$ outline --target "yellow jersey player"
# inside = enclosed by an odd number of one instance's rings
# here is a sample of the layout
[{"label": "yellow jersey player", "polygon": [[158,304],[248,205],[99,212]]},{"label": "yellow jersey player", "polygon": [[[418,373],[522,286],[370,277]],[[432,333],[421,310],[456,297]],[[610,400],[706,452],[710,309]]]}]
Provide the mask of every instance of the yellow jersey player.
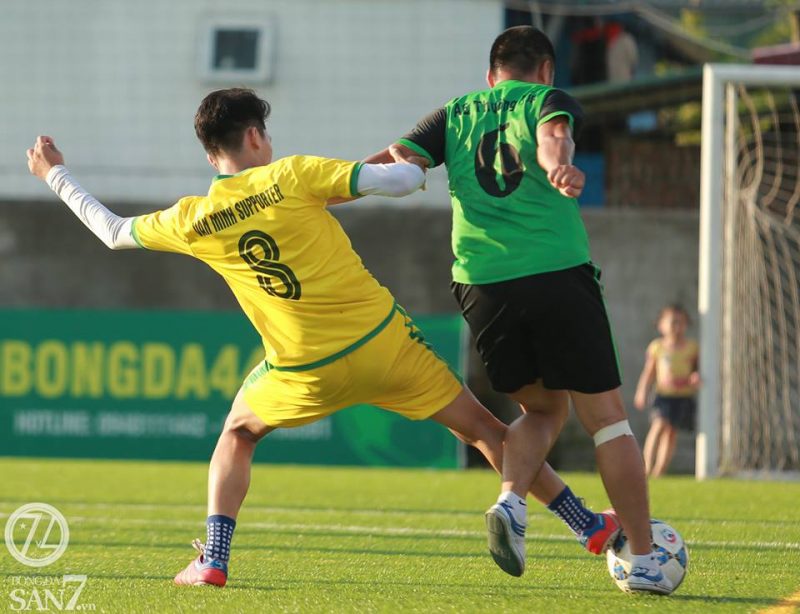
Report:
[{"label": "yellow jersey player", "polygon": [[[265,360],[252,371],[236,396],[211,460],[209,472],[207,534],[206,544],[195,541],[199,556],[174,578],[178,585],[226,585],[230,547],[239,509],[248,490],[252,457],[257,442],[274,429],[303,425],[355,404],[372,404],[414,419],[433,419],[450,429],[459,439],[480,449],[495,469],[500,469],[506,427],[480,404],[425,342],[409,316],[396,304],[390,292],[367,271],[326,204],[368,194],[403,196],[423,186],[424,170],[411,163],[372,164],[295,155],[273,162],[271,140],[265,125],[270,106],[249,89],[234,88],[210,93],[202,102],[195,116],[195,130],[217,175],[206,195],[185,197],[169,208],[133,218],[117,217],[76,182],[64,165],[64,159],[50,137],[40,136],[27,154],[30,171],[46,182],[95,235],[112,249],[139,247],[188,255],[203,261],[223,277],[264,342]],[[549,466],[544,467],[532,492],[547,502],[567,488]]]}]

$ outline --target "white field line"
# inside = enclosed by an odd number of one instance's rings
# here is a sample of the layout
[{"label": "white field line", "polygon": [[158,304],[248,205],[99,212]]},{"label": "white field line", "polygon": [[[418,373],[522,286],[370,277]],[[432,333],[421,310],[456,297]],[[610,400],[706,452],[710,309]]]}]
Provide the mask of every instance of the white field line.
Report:
[{"label": "white field line", "polygon": [[[245,504],[243,509],[247,514],[256,513],[271,514],[290,513],[294,515],[303,514],[339,514],[343,513],[362,516],[375,516],[379,517],[421,515],[428,517],[474,517],[477,512],[444,510],[440,511],[405,509],[393,509],[313,507],[263,506]],[[158,512],[163,511],[174,512],[180,510],[205,512],[206,504],[176,503],[137,503],[123,502],[119,503],[97,502],[64,502],[57,504],[63,507],[92,510],[116,510],[127,509]],[[698,519],[683,519],[681,524],[697,524],[701,525],[710,523],[730,525],[743,524],[752,524],[753,521],[745,519]],[[527,517],[534,520],[543,518],[552,519],[553,515],[549,513],[528,511]],[[23,504],[19,501],[0,500],[0,506],[14,509]],[[783,524],[787,521],[765,521],[765,524]],[[0,512],[0,518],[9,516]]]},{"label": "white field line", "polygon": [[[408,509],[345,508],[327,507],[260,506],[245,504],[244,509],[248,514],[253,513],[276,514],[284,513],[299,514],[339,514],[344,513],[353,515],[376,516],[405,516],[414,515],[451,517],[455,516],[472,517],[477,514],[473,511],[445,510],[440,511]],[[131,509],[145,511],[206,511],[206,504],[176,503],[138,503],[122,502],[118,503],[102,502],[62,502],[58,505],[68,508],[107,510]],[[719,523],[728,525],[741,524],[752,524],[753,521],[745,519],[701,519],[684,519],[683,523],[694,524]],[[530,519],[544,518],[553,519],[553,514],[538,512],[529,512],[526,516]],[[0,500],[0,507],[15,508],[21,505],[20,501]],[[786,521],[765,521],[766,525],[777,522],[783,523]],[[10,516],[0,512],[0,518]],[[105,518],[99,515],[98,519]]]},{"label": "white field line", "polygon": [[[251,529],[276,530],[313,531],[347,534],[368,535],[406,536],[410,537],[419,536],[464,537],[485,539],[485,532],[479,531],[448,529],[428,529],[404,527],[376,527],[356,525],[297,523],[249,522],[242,524],[242,528]],[[688,546],[709,547],[747,547],[782,550],[800,550],[800,542],[774,542],[716,541],[692,540]],[[69,516],[67,521],[81,523],[101,523],[115,526],[153,526],[153,518],[134,518]],[[540,539],[550,541],[572,542],[574,537],[562,534],[529,533],[525,536],[530,540]],[[186,527],[193,523],[182,520],[158,519],[157,524],[181,527]],[[0,518],[8,518],[10,514],[0,513]],[[196,525],[202,525],[199,520]]]}]

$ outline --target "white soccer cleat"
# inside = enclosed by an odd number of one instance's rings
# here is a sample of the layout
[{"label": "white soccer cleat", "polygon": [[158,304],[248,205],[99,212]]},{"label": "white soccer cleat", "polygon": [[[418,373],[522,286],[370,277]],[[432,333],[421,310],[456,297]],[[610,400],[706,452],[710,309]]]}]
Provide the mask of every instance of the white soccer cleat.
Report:
[{"label": "white soccer cleat", "polygon": [[496,503],[485,514],[488,536],[489,550],[494,560],[501,569],[510,575],[518,577],[523,574],[525,567],[525,527],[521,525],[514,519],[510,506],[506,503]]},{"label": "white soccer cleat", "polygon": [[667,595],[672,593],[674,588],[669,579],[664,575],[660,569],[655,571],[642,567],[633,567],[627,581],[628,590],[632,592],[646,592]]}]

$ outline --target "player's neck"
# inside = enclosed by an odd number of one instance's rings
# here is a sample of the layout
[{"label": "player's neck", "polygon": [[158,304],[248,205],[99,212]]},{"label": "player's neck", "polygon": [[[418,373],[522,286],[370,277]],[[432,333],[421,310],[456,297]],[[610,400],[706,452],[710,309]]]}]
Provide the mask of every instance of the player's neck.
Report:
[{"label": "player's neck", "polygon": [[233,162],[224,161],[219,161],[217,165],[217,170],[220,175],[235,175],[249,168],[249,166],[244,166],[240,164]]},{"label": "player's neck", "polygon": [[247,155],[241,156],[234,156],[218,157],[216,160],[216,167],[220,175],[235,175],[248,169],[267,164],[272,160],[266,160]]},{"label": "player's neck", "polygon": [[522,73],[517,71],[500,68],[497,69],[487,75],[487,80],[490,87],[494,87],[506,81],[518,81],[543,85],[552,85],[553,77],[549,62],[534,70]]},{"label": "player's neck", "polygon": [[514,73],[502,71],[499,71],[492,86],[493,87],[509,81],[518,81],[522,82],[544,84],[533,74],[526,74],[522,75]]}]

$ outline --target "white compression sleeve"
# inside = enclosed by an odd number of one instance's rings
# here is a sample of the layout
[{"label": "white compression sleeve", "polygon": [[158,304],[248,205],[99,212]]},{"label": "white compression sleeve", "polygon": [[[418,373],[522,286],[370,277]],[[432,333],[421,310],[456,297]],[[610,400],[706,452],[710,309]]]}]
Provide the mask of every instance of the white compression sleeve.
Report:
[{"label": "white compression sleeve", "polygon": [[47,184],[89,229],[108,247],[112,249],[129,249],[139,247],[132,235],[132,218],[123,218],[114,214],[81,187],[71,176],[66,168],[61,165],[56,165],[48,173],[46,179]]},{"label": "white compression sleeve", "polygon": [[376,195],[398,197],[410,194],[420,188],[425,183],[425,174],[420,167],[413,164],[396,163],[388,164],[363,164],[360,169],[357,184],[357,190],[360,195]]}]

